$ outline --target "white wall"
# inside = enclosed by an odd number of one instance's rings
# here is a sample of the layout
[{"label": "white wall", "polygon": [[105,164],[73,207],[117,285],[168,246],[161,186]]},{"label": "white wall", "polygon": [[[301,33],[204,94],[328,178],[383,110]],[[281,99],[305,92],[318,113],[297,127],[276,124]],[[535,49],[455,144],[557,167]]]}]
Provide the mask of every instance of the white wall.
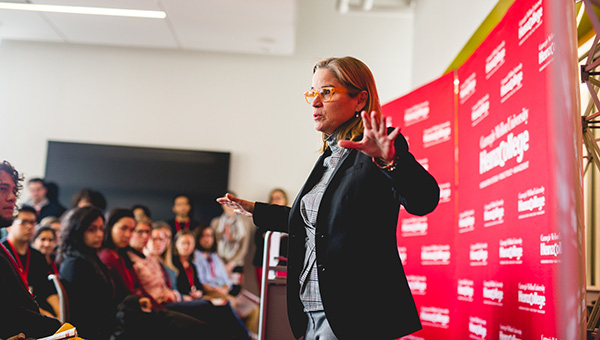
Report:
[{"label": "white wall", "polygon": [[416,0],[415,16],[412,77],[412,87],[415,88],[425,84],[441,76],[496,4],[498,0]]},{"label": "white wall", "polygon": [[335,1],[299,0],[296,54],[290,57],[248,55],[7,41],[0,43],[0,116],[2,120],[0,139],[0,158],[9,160],[28,177],[44,176],[47,140],[220,151],[232,152],[230,188],[248,199],[264,200],[272,187],[281,186],[293,197],[300,188],[318,155],[320,135],[313,128],[309,108],[301,94],[310,86],[312,65],[323,57],[350,55],[357,57],[370,66],[376,79],[383,103],[405,94],[414,88],[440,76],[495,4],[494,0],[418,0],[414,19],[384,16],[360,15],[341,16],[334,11]]},{"label": "white wall", "polygon": [[299,4],[297,52],[293,57],[282,57],[159,50],[5,41],[0,46],[0,115],[2,119],[0,138],[0,159],[9,160],[28,177],[44,176],[47,140],[221,151],[232,152],[230,188],[248,199],[264,200],[272,187],[281,186],[293,197],[300,188],[317,158],[320,137],[312,126],[310,109],[301,94],[310,87],[312,66],[316,61],[329,56],[354,55],[370,66],[376,78],[383,102],[410,91],[413,26],[413,20],[376,16],[341,16],[334,12],[335,1],[301,0]]}]

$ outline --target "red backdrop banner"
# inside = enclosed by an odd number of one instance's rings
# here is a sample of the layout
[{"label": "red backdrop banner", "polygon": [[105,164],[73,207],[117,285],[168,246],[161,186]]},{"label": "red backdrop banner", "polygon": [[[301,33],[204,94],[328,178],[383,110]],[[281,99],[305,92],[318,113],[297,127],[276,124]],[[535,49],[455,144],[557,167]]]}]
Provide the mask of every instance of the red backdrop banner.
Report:
[{"label": "red backdrop banner", "polygon": [[[581,249],[581,211],[580,154],[572,146],[580,128],[572,117],[577,116],[576,105],[553,105],[556,96],[577,98],[575,77],[569,72],[577,62],[572,52],[558,57],[557,49],[572,50],[570,3],[538,0],[516,1],[502,20],[464,65],[458,69],[384,106],[384,114],[391,116],[409,142],[410,149],[417,159],[438,181],[441,193],[440,204],[433,213],[423,217],[412,216],[402,209],[398,222],[398,246],[424,329],[404,339],[583,339],[584,258]],[[560,322],[561,309],[567,302],[576,316],[569,325]],[[576,277],[573,282],[558,284],[565,271]],[[558,222],[570,214],[576,217],[569,227]],[[561,65],[568,78],[556,78]],[[558,149],[566,151],[557,158],[554,151]],[[559,176],[568,176],[568,182],[558,181]],[[559,157],[565,165],[556,169]],[[554,124],[561,119],[565,122],[561,127]],[[562,130],[561,138],[557,138],[557,128]],[[566,191],[571,200],[562,199]],[[571,84],[572,88],[558,85]]]}]

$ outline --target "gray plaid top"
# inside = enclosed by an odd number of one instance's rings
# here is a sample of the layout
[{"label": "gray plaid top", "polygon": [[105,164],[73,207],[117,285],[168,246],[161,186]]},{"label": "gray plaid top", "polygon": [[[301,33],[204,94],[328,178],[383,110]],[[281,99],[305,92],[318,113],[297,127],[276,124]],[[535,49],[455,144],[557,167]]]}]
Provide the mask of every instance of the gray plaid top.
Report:
[{"label": "gray plaid top", "polygon": [[306,234],[305,255],[303,268],[299,279],[300,287],[300,297],[303,304],[305,312],[318,311],[322,311],[323,309],[319,287],[316,266],[316,252],[315,235],[318,210],[322,197],[331,177],[344,155],[348,153],[348,149],[337,146],[337,134],[333,134],[326,139],[326,141],[333,154],[324,159],[324,164],[325,170],[321,179],[313,188],[302,197],[300,204],[300,209],[301,215],[305,223]]}]

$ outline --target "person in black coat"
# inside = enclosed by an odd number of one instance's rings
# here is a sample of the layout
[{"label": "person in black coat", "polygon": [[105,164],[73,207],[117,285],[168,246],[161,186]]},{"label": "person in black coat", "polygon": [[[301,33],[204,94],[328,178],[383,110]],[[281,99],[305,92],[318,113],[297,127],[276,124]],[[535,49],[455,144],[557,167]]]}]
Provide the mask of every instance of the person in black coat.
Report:
[{"label": "person in black coat", "polygon": [[[0,338],[8,338],[24,332],[28,337],[35,338],[49,336],[59,329],[61,325],[57,319],[40,314],[38,304],[28,290],[21,275],[17,272],[15,259],[11,256],[9,250],[0,245],[0,302]],[[16,201],[20,191],[22,178],[15,168],[9,162],[5,161],[0,164],[0,229],[11,225]]]},{"label": "person in black coat", "polygon": [[[289,232],[287,291],[288,316],[295,338],[305,336],[305,340],[322,339],[395,339],[422,329],[418,313],[408,285],[397,249],[396,236],[397,219],[401,203],[411,214],[424,215],[434,210],[439,200],[439,188],[434,178],[415,160],[398,128],[388,128],[392,122],[382,116],[373,76],[365,64],[352,57],[326,59],[316,64],[313,70],[312,87],[304,96],[312,108],[315,129],[323,134],[323,153],[317,162],[291,208],[247,201],[228,194],[217,201],[253,218],[259,233],[268,230]],[[374,291],[376,295],[370,296],[364,292]]]},{"label": "person in black coat", "polygon": [[114,284],[105,267],[99,259],[96,253],[102,244],[103,236],[104,218],[102,213],[99,209],[92,207],[85,207],[76,209],[70,217],[62,234],[62,240],[57,259],[59,266],[60,277],[68,296],[70,313],[69,321],[76,326],[80,335],[85,338],[94,339],[107,339],[113,332],[116,324],[115,317],[116,313],[115,292]]}]

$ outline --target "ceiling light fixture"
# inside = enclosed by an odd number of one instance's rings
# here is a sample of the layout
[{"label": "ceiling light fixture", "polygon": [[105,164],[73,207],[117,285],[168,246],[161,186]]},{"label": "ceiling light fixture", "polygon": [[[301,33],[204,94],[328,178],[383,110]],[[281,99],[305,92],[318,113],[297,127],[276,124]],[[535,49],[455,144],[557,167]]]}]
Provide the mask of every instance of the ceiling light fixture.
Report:
[{"label": "ceiling light fixture", "polygon": [[84,7],[78,6],[45,5],[41,4],[19,3],[14,3],[0,2],[0,9],[13,10],[19,10],[45,12],[56,13],[81,14],[98,15],[117,16],[164,19],[167,13],[163,11],[145,10],[121,9],[115,8]]}]

